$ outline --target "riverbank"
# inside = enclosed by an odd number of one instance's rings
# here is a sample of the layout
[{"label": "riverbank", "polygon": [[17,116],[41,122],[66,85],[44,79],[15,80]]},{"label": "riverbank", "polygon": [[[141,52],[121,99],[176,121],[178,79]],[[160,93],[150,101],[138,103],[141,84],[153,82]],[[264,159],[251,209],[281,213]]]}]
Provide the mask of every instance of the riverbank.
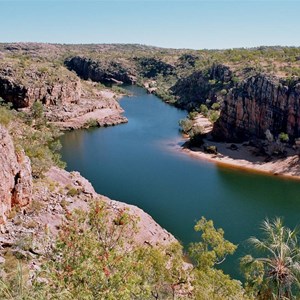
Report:
[{"label": "riverbank", "polygon": [[233,143],[218,142],[214,141],[210,134],[213,128],[212,122],[207,118],[201,114],[198,114],[193,121],[194,126],[202,127],[202,133],[207,136],[203,140],[206,149],[212,146],[216,147],[217,153],[208,153],[204,150],[204,146],[200,147],[194,147],[189,145],[188,136],[185,136],[186,140],[181,151],[191,156],[214,163],[224,167],[232,168],[246,171],[278,176],[298,180],[300,180],[300,158],[296,150],[286,147],[287,157],[278,157],[274,156],[270,157],[262,154],[259,150],[250,143]]},{"label": "riverbank", "polygon": [[188,148],[188,147],[181,148],[181,151],[193,157],[215,163],[220,166],[242,170],[250,172],[255,172],[269,175],[273,175],[291,179],[300,180],[300,159],[298,155],[291,155],[284,158],[272,158],[270,161],[266,162],[266,157],[255,154],[255,148],[241,144],[233,144],[237,147],[231,147],[232,143],[219,143],[206,140],[205,144],[209,146],[212,145],[216,146],[218,153],[214,154],[206,153],[199,148],[195,147]]}]

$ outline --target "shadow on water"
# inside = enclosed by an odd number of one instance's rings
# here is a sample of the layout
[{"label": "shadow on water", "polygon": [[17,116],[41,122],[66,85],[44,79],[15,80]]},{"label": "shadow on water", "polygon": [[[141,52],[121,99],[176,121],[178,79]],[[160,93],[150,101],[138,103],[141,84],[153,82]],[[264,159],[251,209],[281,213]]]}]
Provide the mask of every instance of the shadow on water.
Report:
[{"label": "shadow on water", "polygon": [[120,102],[129,121],[128,123],[114,127],[75,131],[67,133],[61,139],[63,145],[62,152],[63,159],[68,163],[68,170],[77,170],[91,181],[97,192],[106,195],[111,198],[133,204],[138,206],[150,214],[159,224],[171,232],[186,245],[197,240],[197,235],[193,230],[194,222],[203,216],[214,220],[216,227],[222,227],[225,231],[225,237],[229,240],[240,245],[235,256],[226,260],[222,268],[233,276],[240,278],[238,270],[238,258],[249,250],[244,247],[244,242],[249,236],[259,234],[258,226],[265,217],[283,216],[289,226],[295,226],[299,219],[300,203],[300,183],[228,169],[190,157],[179,150],[183,140],[179,133],[178,120],[185,117],[186,113],[162,102],[156,96],[147,94],[144,90],[132,85],[127,88],[133,93],[135,97],[124,97]]}]

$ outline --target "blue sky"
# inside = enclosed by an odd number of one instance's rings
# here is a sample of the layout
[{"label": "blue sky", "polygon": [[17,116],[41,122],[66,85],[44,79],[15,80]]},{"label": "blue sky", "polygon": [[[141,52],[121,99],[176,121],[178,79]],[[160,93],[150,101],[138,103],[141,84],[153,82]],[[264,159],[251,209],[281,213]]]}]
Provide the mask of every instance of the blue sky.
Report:
[{"label": "blue sky", "polygon": [[15,0],[0,0],[0,42],[29,42],[74,43],[135,43],[166,47],[199,49],[206,48],[215,48],[251,47],[262,45],[277,45],[300,46],[300,1],[286,0],[218,0],[205,1],[201,0],[138,0],[133,1],[123,0],[95,0],[91,1],[85,0],[78,1],[64,0],[41,0],[37,1]]}]

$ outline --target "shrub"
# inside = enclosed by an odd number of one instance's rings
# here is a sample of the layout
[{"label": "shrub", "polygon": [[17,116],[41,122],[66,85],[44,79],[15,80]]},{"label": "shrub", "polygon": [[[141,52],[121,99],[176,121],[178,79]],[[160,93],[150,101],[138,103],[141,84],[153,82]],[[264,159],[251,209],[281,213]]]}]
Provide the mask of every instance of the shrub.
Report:
[{"label": "shrub", "polygon": [[289,141],[289,137],[287,133],[281,132],[279,135],[279,140],[284,143],[287,143]]},{"label": "shrub", "polygon": [[7,127],[10,122],[12,121],[15,116],[14,111],[10,110],[11,105],[7,104],[5,104],[3,99],[1,97],[0,99],[0,124],[6,127]]},{"label": "shrub", "polygon": [[74,187],[72,187],[68,190],[67,195],[73,197],[74,197],[74,196],[79,194],[79,190]]},{"label": "shrub", "polygon": [[198,113],[195,111],[193,111],[189,113],[188,116],[189,119],[193,120],[197,117]]},{"label": "shrub", "polygon": [[201,104],[200,107],[200,112],[205,116],[209,115],[208,114],[208,110],[209,111],[206,105],[205,104]]},{"label": "shrub", "polygon": [[84,125],[85,128],[94,127],[98,127],[99,125],[98,120],[96,119],[90,118],[92,119],[87,120]]},{"label": "shrub", "polygon": [[226,89],[222,89],[220,92],[221,95],[224,96],[227,94],[227,90]]},{"label": "shrub", "polygon": [[187,133],[192,129],[193,125],[193,121],[190,121],[192,120],[185,118],[187,119],[182,119],[179,121],[179,125],[180,125],[183,132],[186,133]]},{"label": "shrub", "polygon": [[41,274],[46,279],[47,284],[36,286],[43,289],[49,295],[55,295],[68,294],[67,299],[148,299],[157,294],[157,299],[176,297],[175,285],[179,282],[186,282],[185,272],[182,268],[183,264],[181,247],[177,243],[165,247],[132,246],[132,236],[135,231],[137,219],[128,214],[126,210],[120,210],[115,219],[111,214],[109,207],[100,201],[92,202],[89,212],[77,211],[71,216],[69,223],[64,225],[61,230],[50,259],[46,263]]},{"label": "shrub", "polygon": [[212,104],[211,108],[214,110],[219,110],[220,108],[220,103],[215,103],[213,104]]},{"label": "shrub", "polygon": [[209,116],[210,121],[213,123],[217,121],[219,117],[219,112],[217,111],[210,111]]}]

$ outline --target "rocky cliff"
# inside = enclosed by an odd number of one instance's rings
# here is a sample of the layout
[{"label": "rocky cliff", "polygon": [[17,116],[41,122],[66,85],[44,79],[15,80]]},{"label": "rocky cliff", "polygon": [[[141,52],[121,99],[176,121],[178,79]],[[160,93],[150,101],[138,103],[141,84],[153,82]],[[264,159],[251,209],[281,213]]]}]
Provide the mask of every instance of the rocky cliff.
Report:
[{"label": "rocky cliff", "polygon": [[226,90],[232,87],[232,73],[230,69],[226,66],[217,64],[205,70],[197,71],[191,75],[187,77],[178,80],[176,84],[170,89],[174,96],[177,98],[176,105],[183,108],[190,110],[199,107],[200,104],[210,103],[211,104],[217,101],[218,96],[222,90]]},{"label": "rocky cliff", "polygon": [[11,138],[8,132],[4,127],[0,126],[0,197],[0,217],[2,222],[6,221],[6,216],[13,207],[16,206],[22,207],[27,205],[30,203],[32,195],[32,184],[31,167],[29,159],[22,151],[16,152]]},{"label": "rocky cliff", "polygon": [[0,69],[0,96],[7,102],[11,102],[15,108],[23,108],[31,106],[36,101],[40,101],[46,105],[57,105],[67,103],[75,103],[79,101],[81,94],[81,87],[80,80],[75,78],[71,74],[65,78],[61,77],[58,75],[54,78],[50,74],[28,69],[26,72],[26,81],[19,78],[20,73],[24,71],[17,68],[10,68]]},{"label": "rocky cliff", "polygon": [[171,75],[175,72],[175,67],[161,60],[155,58],[149,57],[140,57],[142,58],[137,58],[135,59],[137,63],[138,67],[139,73],[142,77],[151,78],[155,77],[159,75],[166,76]]},{"label": "rocky cliff", "polygon": [[76,56],[66,60],[65,63],[68,69],[76,72],[78,76],[85,80],[89,79],[96,82],[107,83],[112,83],[120,81],[124,83],[134,83],[135,79],[134,71],[127,66],[124,62],[116,60],[110,60],[104,61],[98,60],[94,60],[90,58],[78,56]]},{"label": "rocky cliff", "polygon": [[290,138],[296,138],[300,136],[300,80],[285,80],[267,76],[263,74],[258,74],[245,79],[234,87],[229,92],[225,97],[219,120],[215,124],[213,131],[215,137],[222,140],[231,140],[235,141],[248,139],[252,137],[265,138],[265,133],[268,128],[274,136],[282,132],[288,133]]}]

